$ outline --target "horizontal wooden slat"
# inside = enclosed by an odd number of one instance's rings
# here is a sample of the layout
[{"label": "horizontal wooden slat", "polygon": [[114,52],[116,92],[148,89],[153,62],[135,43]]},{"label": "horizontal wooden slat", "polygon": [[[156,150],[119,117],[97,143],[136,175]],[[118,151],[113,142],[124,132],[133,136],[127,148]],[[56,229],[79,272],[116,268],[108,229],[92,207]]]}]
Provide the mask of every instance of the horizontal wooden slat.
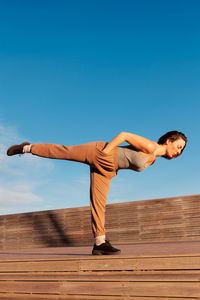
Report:
[{"label": "horizontal wooden slat", "polygon": [[160,282],[200,282],[200,273],[195,275],[196,274],[163,274],[165,273],[157,274],[134,274],[132,271],[131,274],[125,274],[121,272],[121,274],[117,274],[112,272],[102,272],[103,274],[99,272],[94,272],[83,274],[82,272],[74,274],[66,275],[66,273],[61,274],[57,272],[52,273],[48,275],[41,273],[37,274],[28,272],[23,274],[18,273],[0,274],[0,281],[45,281],[49,282],[56,281],[65,281],[74,282],[78,281],[87,282],[94,282],[98,281],[105,282]]},{"label": "horizontal wooden slat", "polygon": [[122,295],[133,296],[142,296],[149,297],[147,296],[164,297],[200,297],[200,283],[192,282],[186,282],[182,283],[178,282],[145,282],[145,284],[141,282],[74,282],[66,282],[62,281],[58,282],[34,282],[36,281],[28,282],[25,281],[21,282],[16,281],[12,282],[7,281],[3,282],[0,281],[0,290],[5,293],[12,290],[18,293],[47,294],[54,294],[89,295],[114,295],[118,296]]},{"label": "horizontal wooden slat", "polygon": [[4,295],[0,293],[1,300],[13,300],[17,299],[24,300],[29,300],[27,299],[36,300],[42,299],[49,300],[76,300],[129,300],[127,299],[134,300],[192,300],[197,299],[199,298],[189,297],[180,297],[176,298],[172,297],[154,297],[156,296],[150,297],[134,297],[118,296],[107,296],[109,295],[102,296],[94,295],[96,296],[90,295],[45,295],[17,294],[10,294]]}]

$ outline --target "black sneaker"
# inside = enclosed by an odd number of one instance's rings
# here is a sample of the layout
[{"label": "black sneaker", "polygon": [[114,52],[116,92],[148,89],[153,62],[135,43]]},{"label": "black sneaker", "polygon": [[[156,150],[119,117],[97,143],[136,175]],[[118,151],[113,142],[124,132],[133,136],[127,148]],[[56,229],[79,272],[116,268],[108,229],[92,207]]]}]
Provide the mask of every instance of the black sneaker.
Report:
[{"label": "black sneaker", "polygon": [[29,142],[25,142],[23,143],[18,145],[14,145],[8,148],[7,153],[8,156],[16,155],[17,154],[24,154],[23,151],[23,147],[26,145],[30,145],[30,144]]},{"label": "black sneaker", "polygon": [[94,245],[92,252],[92,255],[115,255],[120,254],[121,250],[118,249],[113,247],[110,243],[110,242],[106,240],[104,244],[103,242],[100,246]]}]

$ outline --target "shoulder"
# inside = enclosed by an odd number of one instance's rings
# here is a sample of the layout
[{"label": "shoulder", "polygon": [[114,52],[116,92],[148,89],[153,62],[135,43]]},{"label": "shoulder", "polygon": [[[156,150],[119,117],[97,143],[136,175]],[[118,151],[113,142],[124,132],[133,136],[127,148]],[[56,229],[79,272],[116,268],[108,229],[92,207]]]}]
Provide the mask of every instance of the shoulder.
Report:
[{"label": "shoulder", "polygon": [[151,155],[152,154],[156,154],[156,153],[160,147],[158,143],[153,141],[150,141],[149,146]]},{"label": "shoulder", "polygon": [[155,152],[158,147],[158,144],[155,142],[149,139],[136,134],[131,133],[127,132],[122,132],[121,135],[123,136],[123,140],[128,142],[130,144],[135,147],[139,150],[147,154],[151,154]]}]

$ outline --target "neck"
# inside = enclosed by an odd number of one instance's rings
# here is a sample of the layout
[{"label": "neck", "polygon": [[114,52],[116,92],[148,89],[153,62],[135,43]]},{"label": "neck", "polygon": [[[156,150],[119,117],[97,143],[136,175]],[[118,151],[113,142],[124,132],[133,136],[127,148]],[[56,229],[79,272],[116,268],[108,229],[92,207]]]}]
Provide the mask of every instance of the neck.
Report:
[{"label": "neck", "polygon": [[159,145],[158,143],[158,147],[155,151],[155,153],[156,157],[166,155],[166,153],[167,145],[163,144],[165,145]]}]

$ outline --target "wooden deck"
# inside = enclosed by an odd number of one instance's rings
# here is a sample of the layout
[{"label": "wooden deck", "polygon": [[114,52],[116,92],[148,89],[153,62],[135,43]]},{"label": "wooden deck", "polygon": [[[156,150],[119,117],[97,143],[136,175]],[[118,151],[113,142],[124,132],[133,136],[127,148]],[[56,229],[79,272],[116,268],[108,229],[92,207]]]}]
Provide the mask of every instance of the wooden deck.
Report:
[{"label": "wooden deck", "polygon": [[81,247],[38,248],[21,250],[0,250],[0,299],[14,300],[15,299],[25,300],[32,299],[66,299],[71,300],[76,299],[85,300],[83,299],[115,300],[119,299],[152,300],[163,300],[200,299],[200,241],[188,241],[190,242],[139,243],[132,245],[117,245],[122,251],[121,255],[113,256],[91,256],[92,246]]},{"label": "wooden deck", "polygon": [[73,208],[41,212],[37,212],[0,216],[0,300],[15,300],[62,299],[71,300],[75,299],[102,300],[167,300],[200,299],[200,195],[188,196],[113,204],[107,205],[106,216],[106,233],[112,244],[122,250],[121,255],[113,256],[92,256],[93,238],[91,233],[90,216],[90,207]]}]

